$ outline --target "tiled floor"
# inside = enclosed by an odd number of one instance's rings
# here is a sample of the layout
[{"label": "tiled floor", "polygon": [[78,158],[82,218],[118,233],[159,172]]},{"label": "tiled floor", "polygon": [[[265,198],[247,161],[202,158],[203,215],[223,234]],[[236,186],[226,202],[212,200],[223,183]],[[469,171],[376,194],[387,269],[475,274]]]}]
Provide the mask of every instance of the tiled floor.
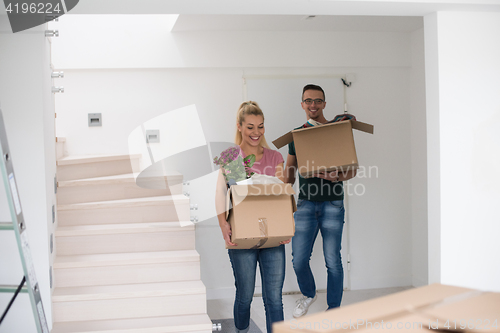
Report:
[{"label": "tiled floor", "polygon": [[[365,290],[345,291],[342,302],[343,306],[386,295],[402,291],[412,287],[392,287],[394,288],[371,289]],[[233,299],[221,299],[217,300],[208,300],[208,315],[213,319],[232,318]],[[251,317],[263,332],[266,332],[265,325],[265,316],[263,303],[261,297],[254,297],[252,304]],[[292,313],[296,300],[300,297],[299,293],[294,295],[284,295],[283,300],[285,320],[292,319]],[[318,292],[318,299],[310,306],[308,314],[324,311],[327,309],[325,292]]]}]

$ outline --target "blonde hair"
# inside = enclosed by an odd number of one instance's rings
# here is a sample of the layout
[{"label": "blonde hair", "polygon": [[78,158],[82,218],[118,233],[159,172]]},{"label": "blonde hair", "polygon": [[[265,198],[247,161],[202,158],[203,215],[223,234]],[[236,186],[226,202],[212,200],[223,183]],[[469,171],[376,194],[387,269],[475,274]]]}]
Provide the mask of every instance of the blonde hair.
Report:
[{"label": "blonde hair", "polygon": [[[236,119],[237,124],[241,126],[247,115],[251,115],[262,116],[264,121],[264,115],[262,111],[258,105],[256,101],[246,101],[241,104],[238,109]],[[234,140],[237,145],[241,145],[242,141],[242,135],[240,131],[236,128],[235,140]],[[269,145],[268,145],[264,135],[263,134],[260,144],[263,147],[270,149]]]}]

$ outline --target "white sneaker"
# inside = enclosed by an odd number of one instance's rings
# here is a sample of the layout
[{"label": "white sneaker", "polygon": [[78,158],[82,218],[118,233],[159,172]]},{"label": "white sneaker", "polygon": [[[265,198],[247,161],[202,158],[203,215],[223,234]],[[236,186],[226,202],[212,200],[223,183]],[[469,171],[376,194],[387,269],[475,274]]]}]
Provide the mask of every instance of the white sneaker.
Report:
[{"label": "white sneaker", "polygon": [[316,300],[317,296],[317,294],[313,297],[315,298],[311,298],[304,296],[303,296],[296,301],[296,305],[293,312],[293,317],[298,318],[306,314],[310,305]]}]

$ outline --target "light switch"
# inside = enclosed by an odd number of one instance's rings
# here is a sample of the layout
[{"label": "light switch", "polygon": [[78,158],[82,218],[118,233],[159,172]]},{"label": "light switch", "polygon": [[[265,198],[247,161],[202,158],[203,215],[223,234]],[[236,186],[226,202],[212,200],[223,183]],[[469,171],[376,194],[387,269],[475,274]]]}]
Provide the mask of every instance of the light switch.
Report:
[{"label": "light switch", "polygon": [[146,142],[149,143],[159,143],[160,141],[160,131],[158,130],[146,130]]},{"label": "light switch", "polygon": [[88,116],[88,125],[89,127],[98,126],[102,126],[102,114],[100,113],[89,113]]}]

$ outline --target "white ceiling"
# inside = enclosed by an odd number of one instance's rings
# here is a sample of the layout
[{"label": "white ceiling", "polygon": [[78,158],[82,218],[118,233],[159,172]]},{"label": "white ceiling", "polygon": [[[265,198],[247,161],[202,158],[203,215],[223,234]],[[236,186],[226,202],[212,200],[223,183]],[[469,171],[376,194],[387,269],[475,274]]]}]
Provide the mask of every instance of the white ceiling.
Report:
[{"label": "white ceiling", "polygon": [[[434,12],[445,11],[483,11],[500,12],[500,0],[308,0],[139,0],[80,0],[76,7],[68,14],[180,14],[173,31],[208,31],[213,30],[240,31],[346,31],[411,32],[423,26],[422,17]],[[303,20],[307,15],[317,15],[314,20]],[[5,14],[4,8],[0,5],[0,14]]]},{"label": "white ceiling", "polygon": [[[180,14],[173,31],[213,31],[217,30],[232,31],[346,31],[411,32],[423,26],[423,16],[440,11],[500,11],[500,0],[308,0],[139,0],[81,0],[71,12],[73,14]],[[314,20],[303,20],[307,15],[317,15]]]},{"label": "white ceiling", "polygon": [[180,15],[172,31],[282,31],[339,31],[362,32],[411,32],[423,27],[423,17],[410,16],[345,16],[319,15],[312,18],[306,15]]}]

